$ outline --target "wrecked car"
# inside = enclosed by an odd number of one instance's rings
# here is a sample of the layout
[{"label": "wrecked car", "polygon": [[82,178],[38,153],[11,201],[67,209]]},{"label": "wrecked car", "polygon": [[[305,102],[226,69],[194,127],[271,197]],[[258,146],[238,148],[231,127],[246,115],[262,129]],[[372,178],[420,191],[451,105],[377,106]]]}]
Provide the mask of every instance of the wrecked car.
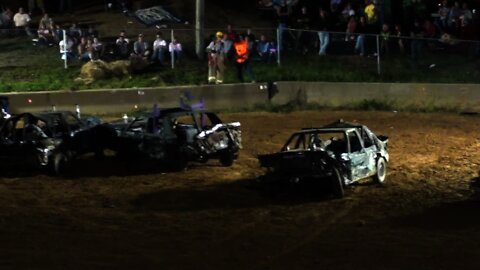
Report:
[{"label": "wrecked car", "polygon": [[24,164],[31,165],[38,168],[44,168],[56,174],[63,174],[70,165],[74,158],[80,155],[90,153],[94,153],[98,156],[102,156],[107,144],[115,135],[115,131],[111,127],[91,121],[80,119],[76,114],[66,111],[61,111],[57,112],[48,112],[22,113],[5,119],[0,128],[0,166],[7,164]]},{"label": "wrecked car", "polygon": [[388,136],[377,136],[364,125],[340,120],[331,124],[318,128],[306,128],[293,134],[279,152],[271,154],[259,155],[258,158],[261,166],[268,169],[264,179],[271,181],[287,181],[296,183],[307,180],[324,181],[331,185],[335,197],[343,197],[345,187],[367,177],[373,177],[374,181],[380,184],[384,183],[386,178],[387,164],[389,160],[388,147]]},{"label": "wrecked car", "polygon": [[218,159],[223,166],[231,166],[238,155],[241,144],[240,122],[223,123],[216,114],[203,109],[195,110],[178,107],[177,108],[161,109],[156,110],[152,113],[145,113],[132,118],[126,118],[110,123],[117,130],[117,137],[113,147],[119,156],[130,158],[135,157],[146,157],[150,159],[159,160],[170,169],[177,170],[184,170],[190,161],[206,162],[210,159]]}]

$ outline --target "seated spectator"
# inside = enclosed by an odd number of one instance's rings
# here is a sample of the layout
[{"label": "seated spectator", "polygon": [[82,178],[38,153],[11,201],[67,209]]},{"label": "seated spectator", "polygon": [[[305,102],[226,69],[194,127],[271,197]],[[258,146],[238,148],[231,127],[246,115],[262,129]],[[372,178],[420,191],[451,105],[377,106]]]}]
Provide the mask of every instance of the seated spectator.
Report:
[{"label": "seated spectator", "polygon": [[174,62],[178,62],[181,61],[183,52],[182,49],[182,44],[179,42],[175,38],[171,41],[169,45],[169,51],[172,55],[173,52]]},{"label": "seated spectator", "polygon": [[74,42],[72,38],[67,34],[66,42],[64,42],[63,38],[59,43],[59,48],[62,60],[65,60],[65,55],[67,60],[73,59],[75,56],[74,51],[73,53]]},{"label": "seated spectator", "polygon": [[122,30],[121,32],[120,30],[119,37],[117,40],[117,41],[122,37],[125,42],[127,42],[127,44],[130,44],[130,40],[127,38],[125,30]]},{"label": "seated spectator", "polygon": [[81,37],[80,39],[80,43],[77,46],[77,51],[78,59],[83,61],[87,61],[90,60],[91,47],[92,47],[91,41],[85,37]]},{"label": "seated spectator", "polygon": [[254,56],[254,59],[258,59],[263,62],[269,63],[275,60],[276,56],[276,47],[274,42],[272,42],[268,41],[265,35],[261,35],[256,47],[256,56]]},{"label": "seated spectator", "polygon": [[19,33],[19,31],[24,30],[25,32],[28,36],[32,36],[29,25],[31,20],[31,19],[29,15],[25,13],[23,8],[19,8],[19,9],[18,13],[15,14],[13,18],[14,23],[17,30],[17,33]]},{"label": "seated spectator", "polygon": [[41,19],[39,23],[39,29],[47,29],[51,31],[53,34],[54,26],[53,19],[49,17],[49,16],[46,12]]},{"label": "seated spectator", "polygon": [[150,54],[150,52],[148,44],[145,40],[144,42],[144,38],[143,34],[139,34],[138,36],[138,40],[134,42],[133,49],[133,54],[134,54],[141,57],[147,58]]},{"label": "seated spectator", "polygon": [[90,58],[93,60],[103,59],[105,51],[105,47],[103,43],[99,41],[98,37],[94,37],[93,40],[91,47],[91,54]]},{"label": "seated spectator", "polygon": [[163,39],[162,34],[161,32],[158,32],[155,40],[153,43],[153,50],[152,59],[151,57],[152,62],[157,62],[161,64],[164,64],[166,52],[167,52],[167,42]]},{"label": "seated spectator", "polygon": [[41,46],[53,46],[53,44],[56,40],[53,30],[53,26],[52,23],[54,23],[50,20],[44,20],[46,21],[41,21],[41,22],[37,31],[38,35],[38,39],[37,44]]},{"label": "seated spectator", "polygon": [[115,52],[116,58],[123,59],[127,59],[130,55],[129,44],[128,39],[121,35],[116,41],[116,47]]}]

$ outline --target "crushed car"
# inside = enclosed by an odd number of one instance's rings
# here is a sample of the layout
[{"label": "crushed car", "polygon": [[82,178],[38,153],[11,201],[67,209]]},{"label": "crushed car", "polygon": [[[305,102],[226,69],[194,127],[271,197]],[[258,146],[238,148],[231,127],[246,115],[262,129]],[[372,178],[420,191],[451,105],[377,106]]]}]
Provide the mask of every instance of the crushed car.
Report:
[{"label": "crushed car", "polygon": [[258,155],[258,159],[261,166],[268,170],[263,179],[270,181],[286,181],[296,183],[307,180],[320,181],[331,185],[334,196],[343,197],[345,187],[365,178],[373,177],[374,181],[380,184],[384,183],[386,179],[387,165],[389,161],[388,146],[388,137],[375,135],[369,128],[364,125],[339,120],[319,128],[305,128],[300,131],[293,133],[279,152],[271,154]]},{"label": "crushed car", "polygon": [[41,112],[23,113],[6,118],[0,128],[0,167],[9,164],[25,164],[40,168],[46,169],[55,174],[64,174],[71,164],[75,157],[89,153],[93,153],[101,157],[108,144],[116,134],[112,128],[105,124],[100,124],[97,119],[80,119],[75,113],[67,111],[51,112]]},{"label": "crushed car", "polygon": [[113,149],[119,156],[129,158],[144,157],[162,162],[168,169],[177,170],[184,170],[191,161],[205,162],[211,159],[218,159],[223,166],[231,166],[238,156],[241,145],[241,131],[239,122],[223,123],[215,113],[200,109],[177,107],[162,109],[154,108],[153,112],[140,114],[132,118],[126,117],[110,123],[117,130],[117,136]]}]

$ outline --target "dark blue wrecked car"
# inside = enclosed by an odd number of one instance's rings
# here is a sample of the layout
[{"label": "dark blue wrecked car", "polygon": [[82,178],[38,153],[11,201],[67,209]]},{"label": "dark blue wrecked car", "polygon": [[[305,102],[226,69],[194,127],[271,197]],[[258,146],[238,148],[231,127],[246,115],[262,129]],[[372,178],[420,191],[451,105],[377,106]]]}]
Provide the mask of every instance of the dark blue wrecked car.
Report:
[{"label": "dark blue wrecked car", "polygon": [[239,122],[223,123],[215,113],[200,109],[178,108],[159,109],[151,113],[144,113],[132,118],[126,118],[110,123],[116,129],[117,135],[113,148],[119,156],[129,158],[142,157],[157,160],[168,168],[174,170],[181,170],[186,168],[190,161],[205,162],[211,159],[218,159],[223,166],[231,166],[238,156],[241,145],[241,131]]},{"label": "dark blue wrecked car", "polygon": [[76,114],[66,111],[60,111],[56,112],[46,112],[24,113],[12,116],[4,120],[0,127],[0,166],[4,167],[10,164],[26,164],[35,167],[47,170],[56,174],[62,174],[66,172],[75,158],[81,155],[89,153],[93,153],[98,156],[102,156],[104,151],[116,135],[114,129],[106,124],[99,124],[98,120],[92,119],[88,120],[79,118]]}]

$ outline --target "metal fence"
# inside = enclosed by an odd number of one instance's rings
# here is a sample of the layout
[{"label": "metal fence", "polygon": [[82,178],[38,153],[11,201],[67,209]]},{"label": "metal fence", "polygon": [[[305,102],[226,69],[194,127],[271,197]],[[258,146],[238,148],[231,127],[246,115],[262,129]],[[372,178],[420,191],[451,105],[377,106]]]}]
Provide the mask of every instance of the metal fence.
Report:
[{"label": "metal fence", "polygon": [[[419,38],[407,36],[399,36],[389,35],[336,32],[323,32],[301,29],[283,28],[250,28],[251,32],[255,37],[251,45],[252,53],[251,57],[257,61],[263,61],[268,64],[287,65],[292,61],[308,63],[321,61],[325,57],[341,60],[347,57],[356,57],[361,59],[379,74],[389,70],[391,66],[392,59],[403,59],[413,66],[424,61],[430,61],[429,67],[434,68],[436,64],[436,59],[448,58],[448,61],[456,61],[460,64],[467,59],[471,59],[480,55],[480,41],[456,39],[448,35],[444,35],[433,38]],[[151,46],[157,32],[161,32],[168,45],[174,38],[182,44],[182,49],[193,56],[195,49],[195,29],[190,28],[180,29],[158,28],[153,27],[149,29],[141,28],[129,28],[126,35],[130,40],[130,52],[138,33],[143,33],[147,42]],[[98,36],[104,47],[105,52],[100,58],[107,60],[118,59],[115,55],[115,36],[108,36],[99,31]],[[26,36],[24,30],[10,29],[0,29],[0,39],[7,39],[22,35]],[[37,43],[42,46],[58,47],[64,35],[64,30],[60,33],[54,33],[52,40],[45,43]],[[181,68],[176,65],[178,58],[173,52],[166,52],[164,64],[174,69]],[[204,47],[206,47],[217,31],[222,31],[221,28],[210,28],[204,30]],[[261,35],[270,43],[268,57],[260,54],[258,45],[261,41]],[[30,29],[32,40],[40,41],[36,29]],[[236,33],[243,34],[247,32],[247,28],[234,29]],[[350,61],[338,61],[348,66]],[[67,57],[65,57],[64,66],[68,67]],[[117,32],[126,28],[119,26]],[[110,33],[116,30],[109,29]],[[86,28],[83,32],[88,32]]]}]

